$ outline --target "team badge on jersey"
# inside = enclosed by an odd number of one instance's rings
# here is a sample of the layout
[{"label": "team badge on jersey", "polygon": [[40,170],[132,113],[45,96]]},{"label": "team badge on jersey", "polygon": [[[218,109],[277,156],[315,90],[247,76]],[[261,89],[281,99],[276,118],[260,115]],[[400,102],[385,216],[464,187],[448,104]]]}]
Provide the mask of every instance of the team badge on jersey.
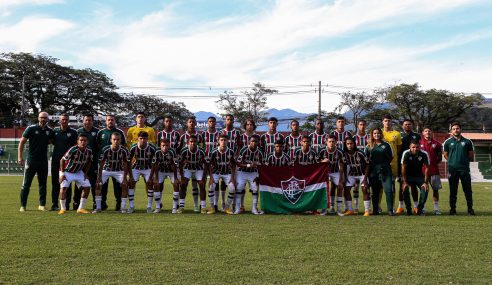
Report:
[{"label": "team badge on jersey", "polygon": [[454,146],[454,143],[451,143],[450,146]]},{"label": "team badge on jersey", "polygon": [[384,145],[381,146],[383,150],[384,149],[387,147]]},{"label": "team badge on jersey", "polygon": [[39,130],[38,132],[36,129],[35,134],[39,134]]},{"label": "team badge on jersey", "polygon": [[46,131],[46,135],[49,135],[49,131]]},{"label": "team badge on jersey", "polygon": [[67,137],[71,137],[71,133],[69,133],[68,132]]},{"label": "team badge on jersey", "polygon": [[[432,144],[432,148],[436,148],[436,144]],[[423,148],[423,145],[422,146]]]},{"label": "team badge on jersey", "polygon": [[96,135],[96,132],[93,132],[91,133],[93,137],[94,136]]},{"label": "team badge on jersey", "polygon": [[465,142],[461,142],[461,145],[464,146],[465,146]]},{"label": "team badge on jersey", "polygon": [[422,157],[419,156],[418,159],[420,162],[422,159]]},{"label": "team badge on jersey", "polygon": [[305,180],[300,180],[294,177],[289,178],[291,179],[285,181],[281,181],[281,183],[282,193],[291,204],[296,204],[304,192],[305,188]]}]

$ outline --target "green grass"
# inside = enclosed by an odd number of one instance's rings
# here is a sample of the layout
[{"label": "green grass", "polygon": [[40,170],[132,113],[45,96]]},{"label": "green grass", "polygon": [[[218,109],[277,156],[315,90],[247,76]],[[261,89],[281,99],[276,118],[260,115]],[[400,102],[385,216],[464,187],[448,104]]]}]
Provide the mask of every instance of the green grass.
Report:
[{"label": "green grass", "polygon": [[[476,217],[465,216],[464,194],[459,193],[458,216],[394,217],[382,216],[365,218],[360,215],[355,217],[315,216],[240,215],[236,216],[193,214],[190,208],[184,215],[159,214],[144,214],[145,203],[141,183],[136,196],[139,212],[132,215],[123,215],[110,211],[97,215],[78,215],[71,211],[63,217],[53,212],[39,212],[35,210],[38,196],[36,186],[31,189],[27,213],[18,212],[21,177],[2,177],[0,179],[0,284],[9,283],[33,284],[54,283],[87,284],[125,283],[130,284],[142,283],[233,284],[239,283],[260,284],[375,284],[380,283],[403,284],[491,284],[492,258],[490,239],[492,232],[492,184],[473,184]],[[448,209],[447,198],[449,193],[446,184],[442,194],[441,208],[446,214]],[[165,208],[169,209],[172,200],[166,184]],[[193,203],[189,194],[187,201],[188,209]],[[427,208],[432,210],[432,199],[428,200]]]}]

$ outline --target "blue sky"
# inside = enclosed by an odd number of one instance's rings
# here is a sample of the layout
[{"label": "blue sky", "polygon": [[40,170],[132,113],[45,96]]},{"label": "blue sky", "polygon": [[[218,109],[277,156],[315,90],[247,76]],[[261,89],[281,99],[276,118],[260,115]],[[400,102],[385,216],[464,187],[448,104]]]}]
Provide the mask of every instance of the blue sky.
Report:
[{"label": "blue sky", "polygon": [[460,92],[481,92],[492,98],[490,82],[492,71],[492,1],[468,0],[418,0],[396,1],[392,0],[284,1],[200,1],[145,1],[1,0],[0,5],[0,51],[42,53],[59,58],[61,64],[82,68],[93,68],[103,71],[115,80],[121,91],[161,96],[170,100],[184,102],[190,110],[218,111],[215,101],[218,94],[227,89],[237,94],[255,82],[261,82],[279,90],[279,94],[268,99],[269,108],[290,108],[303,112],[315,112],[317,108],[316,84],[320,79],[323,83],[322,108],[331,112],[338,102],[336,92],[345,91],[357,92],[398,83],[418,83],[424,88],[437,88]]}]

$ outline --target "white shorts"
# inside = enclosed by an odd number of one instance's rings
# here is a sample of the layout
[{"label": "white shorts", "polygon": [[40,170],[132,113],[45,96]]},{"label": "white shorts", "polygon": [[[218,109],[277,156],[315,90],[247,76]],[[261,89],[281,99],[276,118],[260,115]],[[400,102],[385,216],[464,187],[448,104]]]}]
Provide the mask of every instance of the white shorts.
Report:
[{"label": "white shorts", "polygon": [[71,182],[75,182],[76,186],[80,188],[86,188],[91,187],[91,185],[88,179],[85,179],[83,171],[82,170],[75,173],[65,172],[64,173],[65,178],[60,185],[60,187],[65,188],[71,187],[70,186]]},{"label": "white shorts", "polygon": [[102,170],[102,173],[101,182],[104,184],[108,181],[109,177],[115,178],[119,183],[122,183],[123,181],[124,175],[124,171],[110,171]]},{"label": "white shorts", "polygon": [[146,182],[148,182],[150,178],[151,170],[152,169],[137,170],[139,169],[132,169],[132,176],[134,181],[137,183],[140,177],[140,176],[144,176],[145,183]]},{"label": "white shorts", "polygon": [[218,183],[219,179],[221,179],[225,182],[224,183],[228,185],[231,181],[232,174],[213,174],[213,178],[215,183]]},{"label": "white shorts", "polygon": [[172,184],[173,183],[174,185],[174,173],[170,172],[159,172],[158,175],[158,183],[163,183],[166,178],[169,178]]},{"label": "white shorts", "polygon": [[192,170],[184,169],[183,172],[184,177],[188,179],[190,179],[194,178],[197,180],[202,180],[204,172],[203,170]]},{"label": "white shorts", "polygon": [[258,172],[249,172],[237,171],[237,189],[241,191],[245,190],[246,183],[249,182],[249,187],[252,192],[256,192],[257,190],[257,185],[255,181],[254,181],[258,176]]},{"label": "white shorts", "polygon": [[364,178],[364,177],[363,175],[361,176],[348,176],[346,184],[346,186],[352,187],[359,183],[363,183],[362,182]]},{"label": "white shorts", "polygon": [[440,175],[432,175],[430,178],[430,184],[433,190],[437,190],[442,189],[442,185],[440,177]]},{"label": "white shorts", "polygon": [[339,182],[339,172],[335,172],[337,173],[329,173],[329,180],[334,183],[334,184],[338,186]]}]

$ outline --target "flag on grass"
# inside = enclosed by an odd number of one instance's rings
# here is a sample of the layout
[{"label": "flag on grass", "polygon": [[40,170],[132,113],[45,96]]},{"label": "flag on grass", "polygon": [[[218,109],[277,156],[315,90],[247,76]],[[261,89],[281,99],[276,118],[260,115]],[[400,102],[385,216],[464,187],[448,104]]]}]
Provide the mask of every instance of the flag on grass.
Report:
[{"label": "flag on grass", "polygon": [[264,166],[259,166],[259,174],[261,209],[266,213],[276,213],[283,214],[308,211],[327,208],[327,195],[326,191],[327,187],[328,167],[327,163],[319,163],[310,165],[293,167],[293,166],[280,167]]}]

